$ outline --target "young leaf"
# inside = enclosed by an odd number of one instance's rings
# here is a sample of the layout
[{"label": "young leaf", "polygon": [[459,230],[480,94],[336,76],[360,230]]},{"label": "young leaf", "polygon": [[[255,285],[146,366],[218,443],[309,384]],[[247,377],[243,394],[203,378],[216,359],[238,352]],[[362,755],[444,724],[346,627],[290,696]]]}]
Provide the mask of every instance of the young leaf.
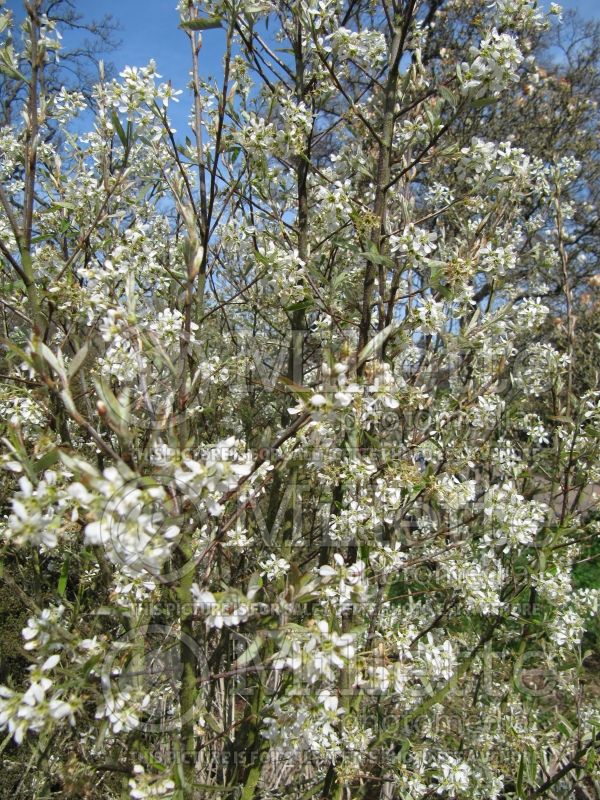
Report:
[{"label": "young leaf", "polygon": [[70,559],[68,555],[67,555],[62,565],[59,577],[57,588],[58,593],[60,597],[63,597],[65,593],[67,584],[69,569],[69,565]]},{"label": "young leaf", "polygon": [[68,370],[68,376],[69,380],[73,378],[77,373],[83,364],[86,358],[89,348],[88,344],[86,342],[79,350],[75,355],[69,365]]},{"label": "young leaf", "polygon": [[181,27],[188,30],[205,30],[221,28],[222,26],[221,18],[217,16],[211,16],[213,17],[198,18],[190,20],[184,21],[181,23]]}]

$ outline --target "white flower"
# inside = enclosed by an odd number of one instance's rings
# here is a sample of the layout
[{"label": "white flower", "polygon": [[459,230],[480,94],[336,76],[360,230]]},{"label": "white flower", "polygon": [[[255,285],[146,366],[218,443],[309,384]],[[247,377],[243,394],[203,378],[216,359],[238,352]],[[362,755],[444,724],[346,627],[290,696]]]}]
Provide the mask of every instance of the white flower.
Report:
[{"label": "white flower", "polygon": [[469,63],[464,62],[461,66],[461,89],[464,94],[472,93],[476,96],[494,95],[511,83],[518,81],[517,69],[523,60],[523,56],[514,37],[506,33],[500,33],[494,28],[486,39],[481,41],[479,48],[471,47],[471,53],[473,60]]},{"label": "white flower", "polygon": [[45,671],[53,669],[60,661],[60,654],[54,654],[46,659],[41,666],[41,671]]},{"label": "white flower", "polygon": [[278,558],[275,554],[271,554],[266,561],[258,562],[263,571],[262,574],[266,576],[268,580],[276,580],[284,576],[290,570],[290,563],[283,558]]},{"label": "white flower", "polygon": [[195,612],[205,617],[205,624],[207,628],[216,628],[220,629],[224,626],[237,626],[247,620],[250,615],[250,608],[245,599],[232,594],[222,594],[218,600],[212,592],[205,590],[201,590],[197,584],[193,584],[192,591]]},{"label": "white flower", "polygon": [[310,404],[315,407],[319,408],[327,404],[327,400],[324,395],[317,393],[310,398]]},{"label": "white flower", "polygon": [[437,767],[439,784],[436,790],[438,794],[450,793],[452,795],[464,792],[469,788],[469,779],[471,772],[469,765],[447,754],[443,754],[438,761]]}]

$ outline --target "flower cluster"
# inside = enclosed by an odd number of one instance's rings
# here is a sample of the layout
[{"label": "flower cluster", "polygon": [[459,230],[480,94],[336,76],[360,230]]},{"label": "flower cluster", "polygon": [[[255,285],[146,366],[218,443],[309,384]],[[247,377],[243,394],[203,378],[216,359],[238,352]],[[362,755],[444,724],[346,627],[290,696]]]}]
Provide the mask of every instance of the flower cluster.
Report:
[{"label": "flower cluster", "polygon": [[509,85],[519,80],[518,69],[523,60],[523,55],[514,37],[507,33],[500,33],[494,28],[486,39],[482,40],[479,47],[471,47],[471,53],[472,61],[461,64],[459,77],[462,92],[477,97],[497,94]]}]

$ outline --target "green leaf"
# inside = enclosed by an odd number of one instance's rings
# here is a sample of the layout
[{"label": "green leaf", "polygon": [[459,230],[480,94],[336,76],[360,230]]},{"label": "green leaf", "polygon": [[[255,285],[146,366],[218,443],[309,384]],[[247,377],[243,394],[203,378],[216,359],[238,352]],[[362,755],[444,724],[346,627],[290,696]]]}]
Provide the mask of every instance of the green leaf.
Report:
[{"label": "green leaf", "polygon": [[129,417],[129,407],[126,396],[123,398],[124,402],[114,394],[108,382],[104,379],[94,380],[94,385],[99,398],[106,405],[105,421],[119,436],[127,438],[131,435],[128,427]]},{"label": "green leaf", "polygon": [[527,777],[529,786],[533,786],[536,784],[537,772],[537,762],[535,750],[529,749],[527,756]]},{"label": "green leaf", "polygon": [[258,572],[254,572],[250,577],[248,584],[247,596],[252,600],[261,588],[262,588],[263,584],[262,575]]},{"label": "green leaf", "polygon": [[439,87],[439,92],[440,96],[454,108],[457,106],[457,99],[453,93],[453,92],[444,86]]},{"label": "green leaf", "polygon": [[58,376],[62,378],[65,376],[64,366],[60,352],[57,356],[44,342],[39,342],[36,350],[41,357],[52,367]]},{"label": "green leaf", "polygon": [[64,596],[66,589],[68,577],[70,557],[67,555],[62,565],[58,582],[57,590],[60,597]]},{"label": "green leaf", "polygon": [[33,468],[34,466],[35,473],[39,475],[52,466],[59,460],[59,452],[57,448],[54,448],[46,453],[34,463]]},{"label": "green leaf", "polygon": [[51,239],[57,234],[53,233],[49,233],[45,234],[41,234],[31,239],[31,244],[37,244]]},{"label": "green leaf", "polygon": [[265,639],[263,634],[257,633],[255,639],[232,665],[233,670],[241,667],[246,666],[254,661],[258,655],[264,643]]},{"label": "green leaf", "polygon": [[524,768],[525,770],[524,756],[525,755],[521,754],[520,758],[518,771],[516,779],[516,792],[518,797],[523,799],[524,795],[523,791],[524,779]]},{"label": "green leaf", "polygon": [[310,308],[314,307],[314,300],[311,298],[305,298],[303,300],[287,306],[283,308],[287,312],[291,312],[310,309]]},{"label": "green leaf", "polygon": [[115,128],[117,134],[124,148],[127,149],[128,143],[127,137],[122,125],[117,114],[113,111],[111,118],[113,124]]},{"label": "green leaf", "polygon": [[73,358],[69,365],[68,370],[68,377],[70,381],[77,373],[82,366],[85,360],[88,353],[89,347],[86,342],[78,351]]},{"label": "green leaf", "polygon": [[26,82],[26,78],[17,70],[4,63],[0,62],[0,72],[6,75],[11,78],[21,80],[22,82]]},{"label": "green leaf", "polygon": [[396,320],[389,325],[373,337],[363,349],[358,356],[358,367],[364,363],[378,350],[382,347],[386,340],[396,332],[402,324]]},{"label": "green leaf", "polygon": [[222,22],[221,17],[215,16],[210,17],[198,18],[182,22],[181,27],[188,30],[204,30],[222,28]]},{"label": "green leaf", "polygon": [[498,98],[491,96],[487,96],[485,97],[479,98],[472,101],[472,107],[476,108],[480,108],[496,103],[498,100]]},{"label": "green leaf", "polygon": [[597,750],[593,747],[588,750],[588,753],[586,759],[586,763],[585,767],[590,775],[594,774],[594,768],[596,764],[597,758]]},{"label": "green leaf", "polygon": [[16,345],[8,339],[1,339],[2,344],[8,349],[14,353],[20,359],[29,366],[33,366],[33,361],[30,355]]},{"label": "green leaf", "polygon": [[391,267],[395,267],[395,261],[391,258],[380,253],[373,249],[373,250],[360,252],[362,253],[359,254],[376,265],[382,265]]},{"label": "green leaf", "polygon": [[204,716],[205,721],[209,728],[214,732],[218,734],[223,734],[223,728],[221,724],[214,715],[210,713],[206,713]]},{"label": "green leaf", "polygon": [[77,410],[73,400],[69,392],[65,390],[60,392],[60,396],[66,409],[72,414],[76,414]]}]

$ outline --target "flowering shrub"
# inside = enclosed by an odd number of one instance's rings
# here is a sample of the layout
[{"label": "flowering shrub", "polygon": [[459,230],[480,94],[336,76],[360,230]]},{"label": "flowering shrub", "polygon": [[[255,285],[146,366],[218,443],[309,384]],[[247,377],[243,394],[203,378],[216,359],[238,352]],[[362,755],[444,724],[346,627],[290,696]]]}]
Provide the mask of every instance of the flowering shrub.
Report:
[{"label": "flowering shrub", "polygon": [[[191,136],[172,129],[168,109],[182,96],[149,65],[128,67],[110,81],[101,67],[92,95],[48,87],[43,76],[60,51],[59,29],[45,0],[28,0],[20,33],[3,5],[0,11],[2,89],[13,105],[12,123],[0,129],[0,245],[3,329],[1,406],[5,505],[0,538],[6,585],[23,607],[23,671],[2,676],[0,718],[9,772],[30,797],[117,798],[330,798],[565,798],[593,779],[600,721],[598,693],[590,690],[585,634],[598,609],[600,588],[572,583],[572,571],[596,535],[600,402],[597,383],[577,393],[577,309],[583,284],[593,294],[592,164],[527,138],[511,114],[515,106],[555,112],[555,77],[535,63],[552,22],[533,0],[362,3],[322,0],[292,4],[180,0],[182,36],[191,43]],[[221,86],[202,80],[202,45],[216,27],[225,33]],[[547,334],[553,319],[564,328],[560,337]]]}]

